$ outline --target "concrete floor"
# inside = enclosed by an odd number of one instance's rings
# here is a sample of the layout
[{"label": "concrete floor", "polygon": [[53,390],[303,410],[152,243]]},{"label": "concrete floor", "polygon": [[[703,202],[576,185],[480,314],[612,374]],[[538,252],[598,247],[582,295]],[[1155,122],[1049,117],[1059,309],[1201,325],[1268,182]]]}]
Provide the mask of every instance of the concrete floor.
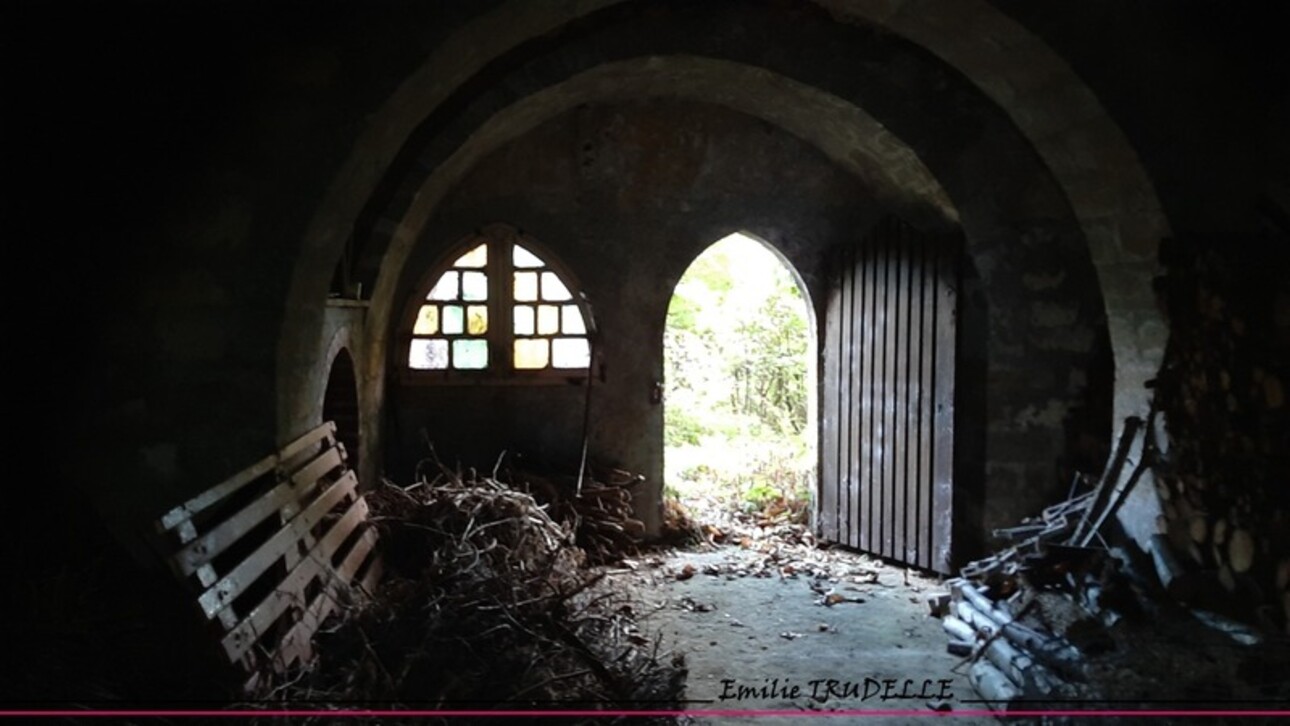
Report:
[{"label": "concrete floor", "polygon": [[[937,717],[936,703],[957,713],[954,723],[994,723],[990,715],[964,718],[964,711],[984,712],[985,706],[964,701],[978,698],[964,675],[954,672],[959,659],[946,653],[940,621],[929,616],[924,596],[939,589],[936,581],[905,572],[853,553],[829,552],[826,566],[836,582],[809,573],[819,571],[808,563],[791,564],[785,577],[783,559],[766,568],[764,555],[732,546],[706,552],[680,552],[640,560],[635,571],[614,571],[607,579],[610,587],[630,589],[641,604],[640,625],[651,637],[661,633],[663,648],[685,652],[689,669],[687,693],[695,724],[784,723],[815,713],[835,712],[828,722],[903,723]],[[818,604],[824,597],[812,584],[849,599],[830,606]],[[688,564],[694,575],[678,580]],[[738,574],[740,569],[770,575]],[[757,690],[740,694],[740,686]]]}]

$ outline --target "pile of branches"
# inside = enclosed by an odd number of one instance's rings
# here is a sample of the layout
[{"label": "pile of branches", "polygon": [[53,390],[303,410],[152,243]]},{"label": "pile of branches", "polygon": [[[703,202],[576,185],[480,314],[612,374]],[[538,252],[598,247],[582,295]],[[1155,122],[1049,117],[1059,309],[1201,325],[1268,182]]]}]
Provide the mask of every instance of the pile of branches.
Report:
[{"label": "pile of branches", "polygon": [[[993,530],[996,537],[1011,543],[993,555],[965,566],[958,577],[945,582],[950,592],[933,595],[928,603],[952,639],[946,649],[967,659],[969,682],[992,705],[1000,708],[1097,699],[1126,700],[1198,696],[1197,683],[1221,683],[1223,688],[1208,695],[1219,700],[1260,693],[1276,693],[1280,686],[1259,675],[1242,684],[1228,683],[1238,655],[1227,638],[1245,646],[1261,646],[1248,654],[1271,667],[1245,667],[1254,673],[1290,665],[1290,660],[1265,655],[1261,636],[1253,629],[1214,613],[1177,610],[1151,596],[1153,584],[1134,568],[1128,549],[1108,544],[1100,534],[1148,468],[1160,459],[1154,437],[1156,413],[1153,409],[1145,421],[1134,416],[1126,420],[1119,444],[1105,471],[1090,491],[1077,493],[1092,477],[1077,476],[1066,501],[1055,504],[1016,526]],[[1167,563],[1168,540],[1157,534],[1153,554],[1161,585],[1178,578],[1176,566]],[[1201,661],[1192,657],[1193,652],[1212,652],[1196,644],[1216,637],[1224,656]],[[1215,629],[1209,633],[1198,632],[1193,617]],[[1285,648],[1269,642],[1265,651],[1274,653]]]},{"label": "pile of branches", "polygon": [[575,542],[587,555],[589,564],[608,564],[637,553],[646,531],[643,522],[633,517],[632,501],[634,488],[644,481],[644,477],[623,470],[590,464],[581,476],[544,473],[513,466],[504,466],[499,462],[499,474],[494,474],[514,488],[529,492],[537,502],[546,506],[551,519],[569,528],[574,534]]},{"label": "pile of branches", "polygon": [[380,532],[387,576],[366,608],[342,614],[341,625],[319,635],[313,665],[286,682],[266,682],[261,697],[277,703],[327,702],[432,709],[638,708],[647,700],[655,710],[679,709],[686,673],[683,656],[661,656],[658,645],[638,633],[631,603],[612,593],[596,595],[592,588],[600,578],[585,569],[586,554],[576,546],[574,529],[551,518],[534,497],[491,478],[465,478],[447,471],[434,485],[423,481],[405,489],[387,482],[367,495]]}]

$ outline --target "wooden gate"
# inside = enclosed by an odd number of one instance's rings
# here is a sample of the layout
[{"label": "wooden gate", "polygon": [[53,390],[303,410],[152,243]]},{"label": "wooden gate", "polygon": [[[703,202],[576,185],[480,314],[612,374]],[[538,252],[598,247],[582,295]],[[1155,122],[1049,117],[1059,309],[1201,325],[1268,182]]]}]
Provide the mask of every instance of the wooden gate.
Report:
[{"label": "wooden gate", "polygon": [[826,312],[822,388],[821,461],[817,524],[821,538],[922,568],[949,573],[950,561],[954,378],[959,238],[932,238],[891,217],[880,223],[861,243],[841,251],[834,261],[837,273]]}]

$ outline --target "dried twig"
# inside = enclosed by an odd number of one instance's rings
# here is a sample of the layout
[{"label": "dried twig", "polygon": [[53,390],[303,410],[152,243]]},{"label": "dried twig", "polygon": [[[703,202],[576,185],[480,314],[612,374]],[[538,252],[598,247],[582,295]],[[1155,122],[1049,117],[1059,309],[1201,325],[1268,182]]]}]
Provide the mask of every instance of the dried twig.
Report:
[{"label": "dried twig", "polygon": [[[319,630],[316,666],[290,679],[264,672],[263,693],[278,705],[316,699],[389,703],[500,702],[550,703],[563,701],[622,703],[632,700],[675,701],[683,691],[684,660],[667,663],[637,647],[636,623],[614,597],[589,591],[603,576],[584,570],[587,560],[613,556],[616,547],[632,542],[601,528],[629,509],[630,496],[623,489],[589,478],[582,497],[570,498],[558,488],[544,502],[495,478],[456,475],[436,460],[426,460],[442,472],[435,485],[423,477],[415,487],[381,486],[368,494],[373,522],[380,530],[388,575],[366,609],[340,607],[343,624]],[[596,558],[574,544],[596,542]],[[617,473],[614,479],[629,487],[636,479]]]}]

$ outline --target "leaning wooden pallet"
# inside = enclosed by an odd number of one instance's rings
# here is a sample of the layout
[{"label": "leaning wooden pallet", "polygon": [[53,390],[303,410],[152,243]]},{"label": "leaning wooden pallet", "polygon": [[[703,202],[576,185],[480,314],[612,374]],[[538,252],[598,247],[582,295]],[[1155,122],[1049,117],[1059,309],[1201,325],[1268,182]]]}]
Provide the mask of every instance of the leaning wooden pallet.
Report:
[{"label": "leaning wooden pallet", "polygon": [[176,576],[193,586],[201,616],[211,623],[224,657],[248,676],[243,688],[252,692],[265,668],[278,673],[313,659],[311,640],[322,621],[338,608],[372,591],[383,571],[375,549],[377,532],[368,525],[368,505],[358,491],[356,474],[346,466],[345,448],[335,440],[335,423],[327,422],[258,462],[164,514],[156,524],[161,535],[172,538],[174,550],[166,560]]}]

